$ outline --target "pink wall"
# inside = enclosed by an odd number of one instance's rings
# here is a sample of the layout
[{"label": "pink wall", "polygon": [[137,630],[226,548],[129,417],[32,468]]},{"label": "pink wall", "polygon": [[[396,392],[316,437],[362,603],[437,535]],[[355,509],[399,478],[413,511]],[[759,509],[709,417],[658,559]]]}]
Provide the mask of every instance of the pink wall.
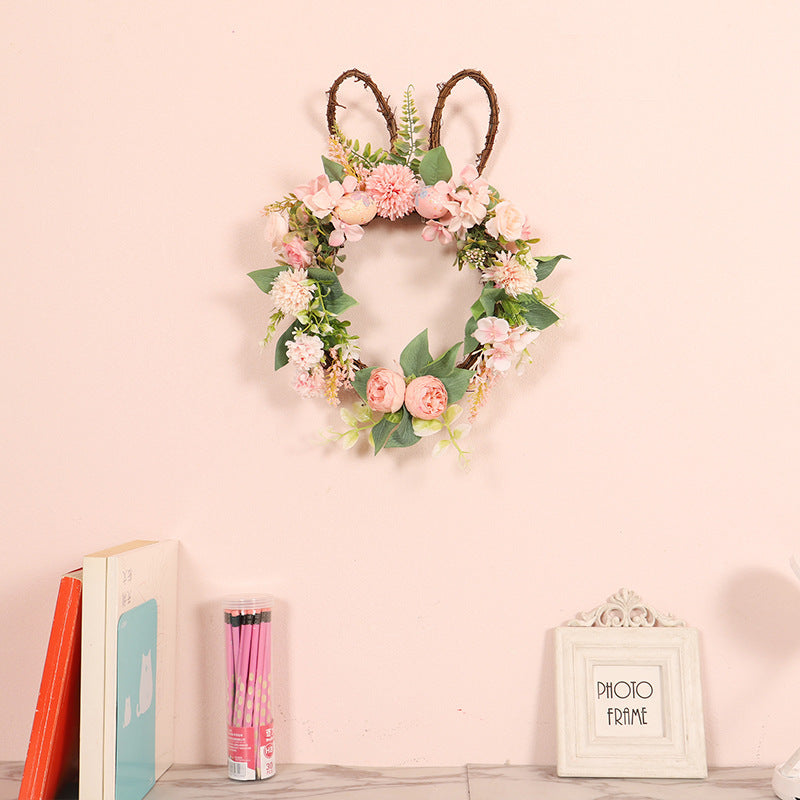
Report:
[{"label": "pink wall", "polygon": [[[24,758],[58,577],[91,550],[141,536],[180,538],[183,546],[178,761],[221,761],[224,747],[219,596],[243,588],[271,591],[279,598],[276,638],[280,760],[374,764],[555,761],[552,627],[625,585],[701,629],[709,761],[718,765],[775,763],[799,745],[800,590],[787,565],[797,543],[799,357],[797,224],[799,8],[795,2],[513,2],[500,6],[467,0],[454,12],[427,3],[410,12],[382,0],[351,18],[324,5],[276,9],[269,3],[101,4],[6,3],[2,11],[2,300],[4,580],[0,595],[0,760]],[[317,173],[324,142],[324,91],[339,72],[356,64],[371,73],[396,103],[410,81],[427,117],[439,82],[465,66],[481,68],[499,91],[502,127],[486,176],[530,213],[546,254],[571,254],[547,283],[567,320],[540,338],[534,368],[500,387],[470,436],[475,458],[469,474],[420,448],[373,457],[317,443],[317,432],[338,420],[324,404],[301,403],[258,345],[270,304],[244,274],[271,263],[261,235],[260,207]],[[446,256],[400,228],[353,249],[348,288],[363,301],[358,319],[369,346],[392,354],[426,323],[442,344],[462,322],[470,290],[448,269]],[[480,146],[487,113],[480,90],[464,86],[454,94],[444,139],[456,163]],[[362,138],[377,130],[368,96],[351,86],[342,123]]]}]

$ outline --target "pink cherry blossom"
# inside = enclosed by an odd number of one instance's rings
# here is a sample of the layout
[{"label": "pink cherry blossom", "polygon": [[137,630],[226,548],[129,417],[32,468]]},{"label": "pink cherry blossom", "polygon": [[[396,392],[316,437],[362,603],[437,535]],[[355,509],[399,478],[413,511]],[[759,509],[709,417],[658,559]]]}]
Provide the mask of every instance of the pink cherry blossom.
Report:
[{"label": "pink cherry blossom", "polygon": [[486,344],[504,342],[509,338],[510,326],[507,320],[496,317],[484,317],[477,321],[477,328],[473,335],[476,340],[482,344]]},{"label": "pink cherry blossom", "polygon": [[331,247],[340,247],[345,241],[356,242],[360,240],[364,234],[363,226],[359,225],[350,224],[343,222],[334,215],[331,220],[335,230],[329,235],[329,243]]},{"label": "pink cherry blossom", "polygon": [[454,237],[447,226],[441,220],[427,220],[422,232],[422,238],[426,241],[430,241],[438,240],[440,244],[447,244],[452,241]]},{"label": "pink cherry blossom", "polygon": [[[321,218],[330,214],[345,194],[356,190],[358,185],[356,178],[351,175],[347,175],[342,182],[336,181],[331,182],[324,176],[319,176],[315,182],[300,188],[309,190],[302,195],[298,195],[305,205],[316,217]],[[325,183],[320,179],[324,179],[328,183]]]}]

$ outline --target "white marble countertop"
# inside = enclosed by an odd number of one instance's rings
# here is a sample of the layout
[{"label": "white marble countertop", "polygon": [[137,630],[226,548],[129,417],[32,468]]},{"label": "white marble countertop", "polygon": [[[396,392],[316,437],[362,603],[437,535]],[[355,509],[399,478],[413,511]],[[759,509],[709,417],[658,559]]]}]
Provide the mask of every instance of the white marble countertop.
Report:
[{"label": "white marble countertop", "polygon": [[[175,765],[167,772],[147,796],[147,800],[220,800],[226,798],[241,800],[299,800],[303,798],[324,798],[328,800],[615,800],[619,798],[637,800],[775,800],[770,784],[771,768],[733,768],[711,769],[707,780],[666,780],[558,778],[553,767],[469,765],[465,767],[437,768],[368,768],[308,765],[280,765],[274,778],[258,782],[238,782],[228,779],[225,767]],[[0,800],[16,800],[22,773],[22,762],[0,763]]]}]

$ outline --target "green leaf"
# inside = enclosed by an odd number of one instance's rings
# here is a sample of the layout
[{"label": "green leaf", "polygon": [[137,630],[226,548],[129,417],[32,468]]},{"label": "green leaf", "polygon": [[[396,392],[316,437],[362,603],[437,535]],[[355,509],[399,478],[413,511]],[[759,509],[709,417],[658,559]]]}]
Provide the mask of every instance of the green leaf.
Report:
[{"label": "green leaf", "polygon": [[460,417],[463,412],[463,408],[456,404],[452,404],[445,411],[441,418],[442,422],[447,425],[451,425]]},{"label": "green leaf", "polygon": [[442,429],[443,425],[441,421],[435,419],[433,420],[424,420],[416,418],[412,418],[412,424],[414,432],[417,436],[424,437],[437,433]]},{"label": "green leaf", "polygon": [[487,314],[486,313],[481,298],[479,297],[471,307],[471,310],[473,321],[476,321]]},{"label": "green leaf", "polygon": [[375,455],[386,445],[390,436],[398,425],[396,422],[391,422],[384,417],[372,428],[371,433],[373,438]]},{"label": "green leaf", "polygon": [[468,320],[465,326],[465,336],[463,346],[465,355],[473,351],[477,347],[479,346],[479,342],[472,335],[477,329],[477,324],[478,320],[473,316],[468,319]]},{"label": "green leaf", "polygon": [[446,154],[444,147],[440,145],[426,153],[422,158],[420,162],[419,171],[420,176],[426,185],[431,186],[441,180],[445,181],[449,181],[453,173],[452,166]]},{"label": "green leaf", "polygon": [[294,334],[302,325],[296,320],[279,338],[276,343],[274,369],[277,371],[288,363],[288,356],[286,350],[286,345],[289,340],[293,338]]},{"label": "green leaf", "polygon": [[561,259],[565,259],[569,260],[569,257],[564,255],[560,255],[547,259],[542,259],[536,258],[537,264],[535,270],[537,278],[537,281],[541,281],[548,277]]},{"label": "green leaf", "polygon": [[559,320],[559,316],[551,308],[537,300],[533,299],[533,302],[528,302],[523,310],[523,316],[530,327],[536,330],[543,330]]},{"label": "green leaf", "polygon": [[248,274],[260,289],[266,293],[270,292],[274,281],[278,274],[283,271],[290,268],[287,264],[266,269],[257,270],[249,273]]},{"label": "green leaf", "polygon": [[420,437],[414,432],[413,425],[413,419],[408,411],[404,407],[402,419],[397,427],[392,433],[385,445],[387,448],[412,446],[420,441]]},{"label": "green leaf", "polygon": [[336,181],[340,182],[344,179],[345,171],[342,165],[322,155],[322,161],[325,173],[330,181]]},{"label": "green leaf", "polygon": [[456,358],[461,346],[461,341],[451,348],[437,360],[427,366],[420,374],[432,375],[441,379],[444,376],[451,374],[455,368]]},{"label": "green leaf", "polygon": [[372,373],[377,367],[367,367],[358,370],[355,374],[352,383],[354,389],[362,400],[366,403],[366,385]]},{"label": "green leaf", "polygon": [[494,316],[496,303],[505,296],[505,290],[501,287],[495,287],[487,284],[484,288],[479,299],[479,300],[487,316]]},{"label": "green leaf", "polygon": [[339,284],[339,280],[336,274],[331,270],[315,267],[309,267],[307,271],[308,277],[318,283],[326,285]]},{"label": "green leaf", "polygon": [[473,370],[468,370],[457,368],[452,373],[445,377],[440,378],[447,391],[448,399],[448,403],[453,403],[462,398],[469,384],[473,374]]},{"label": "green leaf", "polygon": [[359,302],[356,299],[346,294],[342,293],[333,297],[324,304],[328,312],[338,315]]},{"label": "green leaf", "polygon": [[413,375],[417,375],[432,361],[432,357],[429,351],[428,338],[428,331],[426,329],[419,334],[405,347],[400,356],[400,363],[406,377]]}]

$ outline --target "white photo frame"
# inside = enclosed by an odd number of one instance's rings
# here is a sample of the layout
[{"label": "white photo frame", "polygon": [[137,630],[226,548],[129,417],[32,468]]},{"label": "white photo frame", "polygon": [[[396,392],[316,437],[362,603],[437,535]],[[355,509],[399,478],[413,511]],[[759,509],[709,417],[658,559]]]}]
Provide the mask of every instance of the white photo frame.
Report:
[{"label": "white photo frame", "polygon": [[601,777],[707,778],[707,769],[700,675],[698,631],[671,617],[653,612],[630,590],[622,590],[593,612],[579,615],[566,626],[555,629],[558,742],[558,776]]}]

